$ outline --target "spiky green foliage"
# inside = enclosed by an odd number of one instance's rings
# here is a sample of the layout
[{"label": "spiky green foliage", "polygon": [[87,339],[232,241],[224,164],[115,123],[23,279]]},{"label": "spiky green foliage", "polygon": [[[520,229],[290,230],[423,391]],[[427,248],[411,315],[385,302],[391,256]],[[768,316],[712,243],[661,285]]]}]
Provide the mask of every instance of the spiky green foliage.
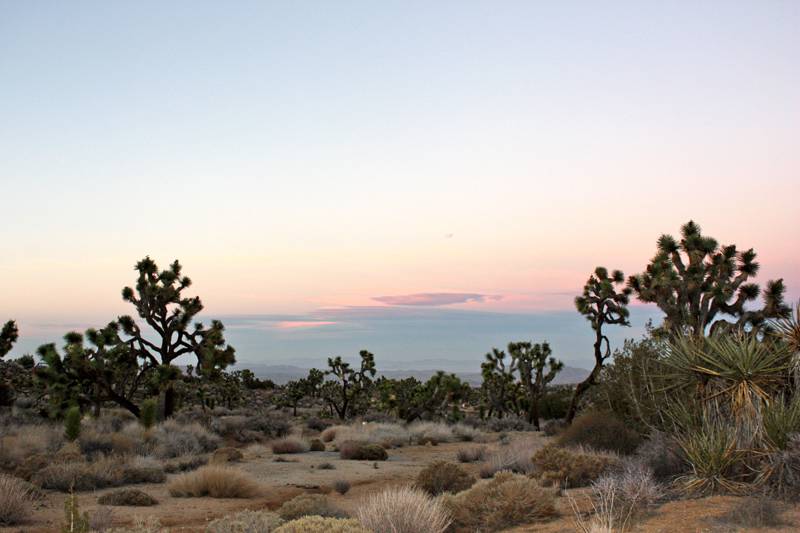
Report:
[{"label": "spiky green foliage", "polygon": [[158,408],[157,401],[151,398],[146,400],[142,403],[140,421],[141,425],[146,429],[152,428],[155,424],[157,420],[157,412]]},{"label": "spiky green foliage", "polygon": [[623,287],[624,275],[621,270],[614,270],[610,275],[606,267],[597,267],[584,286],[582,294],[574,299],[576,308],[589,322],[595,334],[594,351],[595,364],[588,377],[576,386],[566,419],[570,423],[575,417],[580,399],[586,391],[596,383],[605,362],[611,355],[610,343],[607,336],[603,332],[604,327],[610,325],[631,326],[628,319],[629,313],[627,307],[632,290],[628,287]]},{"label": "spiky green foliage", "polygon": [[785,450],[793,435],[800,434],[800,395],[796,395],[790,399],[782,397],[775,398],[765,406],[762,412],[763,422],[764,436],[769,446],[777,450]]},{"label": "spiky green foliage", "polygon": [[155,369],[162,395],[162,419],[172,415],[176,403],[174,383],[181,371],[171,363],[182,355],[191,355],[196,358],[198,375],[212,377],[229,365],[235,363],[235,349],[225,343],[223,323],[214,319],[209,328],[198,322],[191,328],[191,323],[204,307],[199,297],[187,297],[182,294],[191,284],[191,280],[182,274],[182,266],[175,260],[168,269],[161,271],[152,259],[146,257],[135,265],[138,276],[135,288],[125,287],[122,292],[123,299],[133,304],[139,316],[156,336],[156,342],[147,339],[145,333],[131,316],[122,316],[118,320],[127,338],[125,342],[133,354],[143,362],[143,369]]},{"label": "spiky green foliage", "polygon": [[324,373],[334,379],[325,382],[320,391],[322,397],[339,418],[343,420],[365,407],[362,403],[368,401],[368,397],[373,385],[373,378],[376,372],[374,355],[366,350],[361,350],[359,355],[361,359],[359,370],[352,368],[350,364],[343,361],[341,357],[329,358],[328,363],[329,369]]},{"label": "spiky green foliage", "polygon": [[471,391],[470,386],[455,375],[439,371],[423,383],[412,377],[401,379],[392,379],[381,377],[376,383],[378,394],[379,407],[387,411],[392,412],[399,418],[407,422],[411,422],[418,419],[430,419],[444,418],[457,419],[461,417],[460,404],[469,397]]},{"label": "spiky green foliage", "polygon": [[772,322],[772,324],[778,336],[787,346],[793,353],[791,368],[792,377],[796,387],[800,387],[800,301],[798,301],[796,307],[786,316]]},{"label": "spiky green foliage", "polygon": [[679,479],[687,493],[706,494],[717,492],[725,492],[740,493],[745,491],[746,485],[743,479],[744,462],[748,453],[740,447],[736,432],[732,426],[725,421],[715,420],[708,416],[703,416],[700,423],[680,434],[678,440],[686,460],[692,469],[692,473]]},{"label": "spiky green foliage", "polygon": [[720,328],[760,328],[767,319],[786,316],[789,310],[782,300],[785,289],[782,279],[769,281],[763,295],[763,306],[758,310],[747,304],[756,300],[761,292],[759,285],[748,281],[758,273],[759,267],[753,248],[740,252],[735,245],[719,245],[715,239],[702,234],[700,226],[691,221],[681,227],[681,240],[665,234],[658,239],[657,252],[643,273],[629,277],[628,284],[642,302],[654,303],[666,314],[664,327],[669,331],[682,331],[694,336],[701,336]]},{"label": "spiky green foliage", "polygon": [[74,406],[67,410],[64,420],[65,433],[64,434],[65,438],[70,441],[75,441],[80,436],[82,415],[79,407]]},{"label": "spiky green foliage", "polygon": [[563,363],[553,357],[549,343],[516,342],[508,344],[508,350],[517,367],[521,385],[525,395],[524,402],[527,413],[528,422],[533,424],[538,431],[539,427],[539,413],[540,403],[547,386],[563,368]]},{"label": "spiky green foliage", "polygon": [[101,404],[110,400],[139,417],[140,409],[133,401],[133,396],[138,390],[145,376],[141,374],[136,357],[126,344],[122,343],[118,335],[119,325],[113,322],[101,329],[89,329],[82,335],[74,331],[64,336],[63,357],[53,344],[39,346],[38,353],[44,364],[35,368],[35,380],[46,391],[55,410],[60,412],[68,405],[76,403],[84,406],[91,405],[98,411]]},{"label": "spiky green foliage", "polygon": [[18,338],[18,329],[15,321],[10,320],[5,323],[0,331],[0,358],[4,357],[11,349]]}]

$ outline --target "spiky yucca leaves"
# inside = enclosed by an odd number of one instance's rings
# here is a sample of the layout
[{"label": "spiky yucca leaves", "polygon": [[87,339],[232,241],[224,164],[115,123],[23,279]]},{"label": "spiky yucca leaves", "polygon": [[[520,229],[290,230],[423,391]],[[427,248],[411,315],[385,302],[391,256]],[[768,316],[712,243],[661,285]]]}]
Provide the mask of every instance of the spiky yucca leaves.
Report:
[{"label": "spiky yucca leaves", "polygon": [[594,353],[595,363],[593,369],[587,378],[576,386],[566,418],[567,422],[571,422],[575,416],[580,398],[592,386],[596,383],[605,361],[612,355],[609,341],[602,328],[607,325],[614,325],[631,326],[628,319],[629,313],[627,307],[632,289],[628,287],[622,287],[624,280],[624,273],[619,270],[614,270],[609,277],[609,271],[604,267],[597,267],[584,286],[583,293],[574,299],[576,308],[590,323],[595,333]]},{"label": "spiky yucca leaves", "polygon": [[[782,279],[769,281],[763,295],[764,303],[761,309],[746,308],[747,304],[755,300],[761,293],[760,286],[748,281],[758,273],[759,267],[753,249],[738,251],[735,245],[720,246],[716,240],[702,234],[700,226],[690,221],[682,227],[680,241],[669,235],[663,235],[658,239],[657,252],[644,272],[629,278],[628,286],[634,290],[641,301],[656,304],[666,314],[665,327],[670,332],[683,332],[696,336],[703,336],[710,329],[760,328],[767,319],[786,316],[789,310],[782,300],[785,289]],[[731,317],[731,321],[723,320],[723,316]]]},{"label": "spiky yucca leaves", "polygon": [[790,401],[782,397],[775,399],[765,406],[763,413],[763,422],[764,436],[769,446],[778,450],[785,450],[791,439],[793,434],[800,434],[800,395],[795,395]]},{"label": "spiky yucca leaves", "polygon": [[0,358],[4,357],[11,349],[18,338],[18,329],[14,320],[7,321],[0,330]]},{"label": "spiky yucca leaves", "polygon": [[692,469],[692,473],[677,480],[688,493],[697,494],[707,494],[719,492],[744,493],[748,487],[745,481],[744,466],[748,453],[739,447],[737,435],[733,427],[726,421],[715,420],[710,416],[703,416],[700,424],[678,435],[677,439],[686,460]]},{"label": "spiky yucca leaves", "polygon": [[223,323],[215,320],[207,330],[202,323],[195,323],[192,330],[190,324],[203,307],[200,297],[183,297],[183,291],[191,286],[191,280],[182,274],[182,267],[177,260],[172,263],[169,269],[161,271],[152,259],[146,257],[135,265],[138,276],[135,289],[126,286],[122,292],[123,299],[133,304],[139,316],[159,338],[155,343],[145,337],[142,330],[131,316],[119,316],[119,323],[128,337],[125,341],[131,351],[144,362],[144,366],[155,370],[159,378],[162,394],[162,419],[171,416],[176,404],[174,383],[181,372],[171,362],[183,355],[193,355],[197,360],[197,374],[203,376],[214,377],[220,370],[235,362],[235,349],[225,343]]},{"label": "spiky yucca leaves", "polygon": [[796,387],[800,387],[800,299],[791,313],[784,317],[773,322],[772,325],[779,338],[781,338],[792,352],[793,356],[791,367],[792,375]]}]

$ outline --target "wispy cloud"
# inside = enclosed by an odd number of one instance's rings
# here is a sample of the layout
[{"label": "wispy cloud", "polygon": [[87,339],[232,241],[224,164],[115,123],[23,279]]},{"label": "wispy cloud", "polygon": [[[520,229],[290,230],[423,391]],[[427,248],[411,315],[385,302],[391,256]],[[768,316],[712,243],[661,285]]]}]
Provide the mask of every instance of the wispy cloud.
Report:
[{"label": "wispy cloud", "polygon": [[294,320],[290,321],[285,321],[277,322],[274,327],[277,329],[306,329],[334,325],[338,323],[334,321],[313,321]]},{"label": "wispy cloud", "polygon": [[417,294],[386,296],[382,296],[374,297],[373,300],[392,306],[440,306],[472,302],[484,302],[492,300],[499,300],[503,296],[495,295],[488,295],[476,293],[418,293]]}]

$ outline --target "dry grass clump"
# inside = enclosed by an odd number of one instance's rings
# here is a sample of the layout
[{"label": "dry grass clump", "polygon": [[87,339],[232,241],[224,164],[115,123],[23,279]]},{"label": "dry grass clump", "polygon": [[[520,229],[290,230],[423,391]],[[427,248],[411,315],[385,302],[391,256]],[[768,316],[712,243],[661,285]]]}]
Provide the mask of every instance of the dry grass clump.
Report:
[{"label": "dry grass clump", "polygon": [[186,472],[195,470],[209,463],[207,457],[200,455],[189,455],[166,460],[162,463],[164,471],[169,474],[174,473]]},{"label": "dry grass clump", "polygon": [[359,521],[365,528],[375,533],[442,533],[447,530],[451,522],[449,514],[439,500],[432,498],[421,490],[411,487],[397,487],[385,489],[381,492],[370,495],[358,506],[356,514]]},{"label": "dry grass clump", "polygon": [[161,533],[167,531],[161,527],[161,525],[157,518],[151,516],[146,518],[138,516],[134,518],[134,524],[129,527],[107,529],[105,533]]},{"label": "dry grass clump", "polygon": [[445,492],[458,493],[471,487],[476,481],[475,477],[470,474],[462,467],[457,464],[444,461],[435,461],[419,472],[415,485],[434,497]]},{"label": "dry grass clump", "polygon": [[11,476],[0,474],[0,524],[5,525],[14,525],[19,523],[28,517],[32,516],[32,506],[35,499],[34,489],[27,483]]},{"label": "dry grass clump", "polygon": [[621,454],[630,454],[634,452],[642,440],[638,433],[630,429],[621,421],[610,413],[598,412],[590,412],[577,417],[572,423],[561,432],[558,438],[558,444],[565,446],[586,446],[593,449],[609,451]]},{"label": "dry grass clump", "polygon": [[193,472],[180,475],[169,483],[168,488],[170,495],[174,497],[201,497],[208,496],[214,498],[250,498],[258,496],[262,491],[258,483],[246,474],[233,468],[218,466],[205,466]]},{"label": "dry grass clump", "polygon": [[726,513],[718,519],[723,523],[729,525],[747,529],[762,528],[771,528],[786,525],[786,521],[781,516],[784,509],[775,500],[764,494],[757,494],[759,495],[749,496],[739,501]]},{"label": "dry grass clump", "polygon": [[352,519],[348,519],[312,516],[308,516],[287,523],[274,530],[274,533],[374,533],[369,530],[361,526],[358,521]]},{"label": "dry grass clump", "polygon": [[92,490],[108,487],[118,486],[124,483],[125,477],[124,465],[117,458],[103,458],[93,462],[56,462],[40,470],[31,477],[31,481],[43,488],[67,492],[71,490],[79,491]]},{"label": "dry grass clump", "polygon": [[243,453],[239,449],[231,447],[222,447],[214,451],[211,458],[211,462],[216,464],[241,461],[244,457]]},{"label": "dry grass clump", "polygon": [[309,451],[310,447],[306,441],[292,437],[287,437],[276,441],[271,444],[271,448],[274,454],[291,454],[304,453]]},{"label": "dry grass clump", "polygon": [[309,444],[311,452],[312,451],[325,451],[326,447],[324,443],[319,439],[312,439]]},{"label": "dry grass clump", "polygon": [[459,462],[464,463],[470,463],[484,460],[486,456],[487,450],[485,446],[473,446],[468,448],[460,448],[457,452],[456,456]]},{"label": "dry grass clump", "polygon": [[317,465],[316,466],[317,469],[322,470],[334,470],[336,466],[329,462],[325,462]]},{"label": "dry grass clump", "polygon": [[151,446],[154,455],[162,459],[213,452],[219,445],[221,439],[197,423],[182,425],[171,419],[165,421],[154,428],[150,433]]},{"label": "dry grass clump", "polygon": [[334,441],[339,431],[347,431],[349,428],[349,426],[343,425],[334,425],[323,430],[320,436],[321,440],[326,443]]},{"label": "dry grass clump", "polygon": [[550,445],[536,452],[532,458],[533,463],[538,474],[543,482],[548,482],[559,486],[574,487],[586,486],[611,468],[619,465],[619,459],[611,454],[579,449],[568,449]]},{"label": "dry grass clump", "polygon": [[450,442],[456,440],[451,427],[443,423],[431,422],[414,422],[407,427],[412,440],[418,444],[436,444],[444,442]]},{"label": "dry grass clump", "polygon": [[332,488],[341,495],[345,495],[350,490],[351,486],[350,482],[343,479],[339,479],[334,481]]},{"label": "dry grass clump", "polygon": [[324,442],[326,433],[333,429],[334,439],[338,444],[349,440],[362,441],[380,445],[385,448],[400,447],[409,444],[411,438],[408,430],[399,424],[385,423],[363,423],[358,425],[348,426],[335,426],[323,432],[322,439]]},{"label": "dry grass clump", "polygon": [[123,478],[122,482],[125,484],[146,483],[161,483],[165,481],[166,475],[163,467],[160,462],[150,457],[136,456],[124,465],[123,470]]},{"label": "dry grass clump", "polygon": [[61,448],[64,443],[63,427],[49,424],[39,424],[35,425],[11,425],[3,428],[3,434],[0,438],[0,467],[10,470],[24,461],[28,457],[39,454],[44,455],[51,455]]},{"label": "dry grass clump", "polygon": [[244,510],[228,516],[211,521],[206,528],[206,533],[269,533],[273,532],[285,522],[277,514],[267,511],[256,511]]},{"label": "dry grass clump", "polygon": [[345,441],[339,445],[340,458],[348,460],[358,460],[381,461],[388,459],[387,451],[380,445],[359,441]]},{"label": "dry grass clump", "polygon": [[458,529],[473,531],[497,531],[517,525],[546,520],[550,519],[558,515],[555,505],[555,492],[541,487],[531,478],[509,472],[500,472],[492,479],[480,481],[471,488],[458,494],[445,494],[442,498],[442,504],[453,516],[453,525]]},{"label": "dry grass clump", "polygon": [[325,495],[315,494],[301,494],[288,501],[283,503],[277,512],[280,517],[285,520],[292,520],[306,516],[313,516],[313,515],[325,517],[341,518],[347,516],[344,512],[330,503]]},{"label": "dry grass clump", "polygon": [[485,435],[477,429],[471,426],[461,423],[457,423],[450,428],[455,440],[466,442],[481,442],[485,440]]},{"label": "dry grass clump", "polygon": [[313,431],[317,431],[322,432],[333,424],[329,421],[313,417],[306,420],[306,427]]},{"label": "dry grass clump", "polygon": [[510,444],[501,447],[496,451],[490,454],[485,464],[481,466],[480,474],[483,479],[491,477],[496,473],[502,471],[510,471],[515,473],[526,474],[533,472],[534,468],[531,458],[532,455],[539,445],[537,441],[532,439],[519,439],[508,443]]},{"label": "dry grass clump", "polygon": [[120,489],[103,495],[98,498],[98,503],[102,505],[119,506],[152,506],[158,504],[158,501],[150,495],[138,489]]}]

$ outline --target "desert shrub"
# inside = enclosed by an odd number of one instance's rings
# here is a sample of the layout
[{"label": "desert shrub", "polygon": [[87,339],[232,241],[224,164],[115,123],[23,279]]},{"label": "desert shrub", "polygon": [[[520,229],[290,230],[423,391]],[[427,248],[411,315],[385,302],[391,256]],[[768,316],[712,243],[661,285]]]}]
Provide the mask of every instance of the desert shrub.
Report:
[{"label": "desert shrub", "polygon": [[81,420],[82,416],[79,407],[75,406],[67,410],[64,421],[64,435],[67,440],[74,441],[78,438],[81,428]]},{"label": "desert shrub", "polygon": [[218,466],[205,466],[195,471],[178,476],[168,484],[168,492],[174,497],[199,497],[208,496],[214,498],[250,498],[261,494],[261,489],[257,482],[246,474],[233,468]]},{"label": "desert shrub", "polygon": [[419,444],[426,444],[428,443],[435,444],[454,441],[455,437],[451,428],[446,424],[434,422],[414,422],[408,426],[408,431],[412,440]]},{"label": "desert shrub", "polygon": [[186,472],[194,470],[206,465],[208,461],[207,457],[198,455],[191,456],[184,456],[163,461],[162,464],[164,471],[169,474]]},{"label": "desert shrub", "polygon": [[246,429],[257,433],[266,438],[279,438],[288,434],[291,428],[289,422],[284,418],[276,416],[264,415],[247,417]]},{"label": "desert shrub", "polygon": [[586,446],[594,449],[610,451],[622,454],[628,454],[633,453],[641,442],[641,437],[637,432],[627,428],[624,423],[611,414],[602,412],[590,412],[577,417],[570,425],[561,432],[558,439],[558,443],[563,446]]},{"label": "desert shrub", "polygon": [[84,456],[81,453],[78,444],[74,442],[65,442],[63,446],[53,455],[53,460],[57,462],[67,463],[68,462],[80,462],[85,460]]},{"label": "desert shrub", "polygon": [[28,457],[39,454],[51,455],[63,446],[65,440],[63,428],[50,424],[39,424],[37,425],[13,425],[6,427],[0,427],[0,467],[12,469]]},{"label": "desert shrub", "polygon": [[245,510],[210,522],[206,528],[206,533],[269,533],[273,532],[285,522],[277,514],[267,511],[255,511]]},{"label": "desert shrub", "polygon": [[428,465],[427,467],[420,471],[416,479],[416,486],[428,493],[435,496],[445,492],[457,493],[467,489],[475,483],[476,479],[463,468],[457,464],[444,461],[437,461]]},{"label": "desert shrub", "polygon": [[555,419],[553,420],[549,420],[544,423],[542,427],[542,432],[547,436],[555,436],[559,434],[567,425],[565,421],[561,419]]},{"label": "desert shrub", "polygon": [[324,443],[319,439],[312,439],[309,444],[311,452],[312,451],[325,451],[326,448]]},{"label": "desert shrub", "polygon": [[219,446],[220,441],[219,437],[211,433],[198,423],[182,425],[173,420],[168,420],[153,428],[151,437],[154,456],[162,459],[211,452]]},{"label": "desert shrub", "polygon": [[316,515],[318,516],[340,518],[346,516],[341,510],[332,505],[324,495],[316,494],[301,494],[283,503],[277,512],[280,517],[285,520],[292,520],[306,516]]},{"label": "desert shrub", "polygon": [[464,463],[470,463],[484,460],[487,451],[485,446],[474,446],[467,448],[461,448],[457,451],[456,456],[459,462]]},{"label": "desert shrub", "polygon": [[119,506],[152,506],[158,504],[158,501],[147,493],[137,489],[120,489],[104,494],[98,498],[98,503],[102,505]]},{"label": "desert shrub", "polygon": [[128,461],[123,467],[123,484],[148,483],[162,483],[167,478],[163,467],[160,462],[152,458],[137,456]]},{"label": "desert shrub", "polygon": [[535,428],[523,418],[512,416],[507,416],[509,417],[490,419],[487,423],[487,427],[490,431],[495,432],[522,431],[531,431]]},{"label": "desert shrub", "polygon": [[214,451],[211,460],[212,463],[216,463],[239,462],[244,458],[243,454],[239,449],[231,447],[222,447]]},{"label": "desert shrub", "polygon": [[345,495],[350,490],[351,486],[350,482],[343,479],[339,479],[333,482],[333,488],[338,494]]},{"label": "desert shrub", "polygon": [[483,434],[475,428],[471,426],[460,423],[457,423],[450,427],[452,435],[455,439],[464,442],[468,442],[479,441],[483,439]]},{"label": "desert shrub", "polygon": [[637,519],[662,498],[664,494],[662,487],[656,482],[653,473],[648,467],[637,461],[626,461],[622,469],[611,473],[605,474],[592,483],[591,490],[592,506],[596,514],[592,519],[593,524],[605,525],[614,530],[626,530],[633,520]]},{"label": "desert shrub", "polygon": [[103,433],[112,433],[120,431],[124,426],[132,421],[136,421],[136,417],[127,410],[114,408],[115,409],[104,409],[100,416],[91,420],[91,427],[98,432]]},{"label": "desert shrub", "polygon": [[89,517],[87,512],[81,513],[79,508],[78,501],[74,493],[70,493],[64,502],[65,520],[61,529],[63,533],[89,533]]},{"label": "desert shrub", "polygon": [[113,510],[109,507],[98,507],[93,511],[89,517],[89,530],[94,533],[103,533],[109,530],[114,518]]},{"label": "desert shrub", "polygon": [[0,524],[5,525],[14,525],[33,515],[32,509],[35,498],[34,489],[27,483],[11,476],[0,474]]},{"label": "desert shrub", "polygon": [[332,425],[331,422],[314,417],[312,417],[306,421],[306,427],[311,430],[316,431],[322,432],[323,431]]},{"label": "desert shrub", "polygon": [[359,441],[345,441],[339,445],[340,459],[356,460],[382,461],[387,459],[388,455],[386,451],[382,446]]},{"label": "desert shrub", "polygon": [[455,495],[447,494],[442,497],[442,504],[452,514],[454,527],[474,531],[497,531],[517,525],[530,523],[550,519],[558,515],[555,505],[555,492],[541,487],[531,478],[508,472],[499,472],[493,479],[480,481],[471,488]]},{"label": "desert shrub", "polygon": [[106,533],[161,533],[166,530],[162,528],[159,521],[153,517],[135,517],[133,526],[128,527],[108,529]]},{"label": "desert shrub", "polygon": [[332,463],[328,462],[324,462],[316,466],[317,469],[322,470],[331,470],[335,469],[335,467]]},{"label": "desert shrub", "polygon": [[686,472],[688,466],[682,456],[680,447],[675,439],[665,433],[658,431],[653,431],[636,450],[635,457],[650,468],[657,479],[665,480],[674,478]]},{"label": "desert shrub", "polygon": [[377,533],[442,533],[448,528],[451,522],[449,514],[438,500],[432,498],[422,490],[410,487],[397,487],[385,489],[378,493],[371,494],[359,505],[356,512],[359,522],[370,531]]},{"label": "desert shrub", "polygon": [[292,437],[286,437],[272,443],[271,447],[273,454],[289,454],[304,453],[309,451],[309,445],[306,441]]},{"label": "desert shrub", "polygon": [[358,521],[351,519],[336,518],[312,516],[308,516],[286,523],[275,530],[275,533],[373,533],[360,525]]},{"label": "desert shrub", "polygon": [[93,429],[89,429],[82,432],[77,439],[78,444],[82,454],[89,458],[95,457],[99,455],[106,455],[111,454],[114,450],[114,444],[110,433],[100,433]]},{"label": "desert shrub", "polygon": [[27,457],[14,469],[14,475],[20,478],[29,481],[36,472],[48,466],[53,462],[53,458],[49,455],[41,454],[36,454]]},{"label": "desert shrub", "polygon": [[157,408],[158,408],[156,400],[151,398],[144,401],[142,404],[139,421],[145,429],[150,429],[155,425],[157,416]]},{"label": "desert shrub", "polygon": [[400,447],[409,443],[411,438],[408,430],[402,426],[397,424],[381,423],[366,423],[352,426],[335,426],[323,432],[322,438],[326,436],[326,432],[333,430],[334,440],[338,443],[344,442],[350,440],[368,442],[374,444],[379,444],[385,448]]},{"label": "desert shrub", "polygon": [[782,517],[783,508],[774,500],[767,495],[763,494],[749,496],[738,501],[734,505],[728,512],[719,517],[719,521],[725,524],[749,529],[760,528],[771,528],[786,525],[785,521]]},{"label": "desert shrub", "polygon": [[578,449],[568,449],[549,445],[536,452],[532,458],[533,465],[543,482],[549,482],[559,486],[574,487],[579,487],[587,485],[612,468],[619,465],[619,459],[611,454]]},{"label": "desert shrub", "polygon": [[482,478],[492,477],[496,473],[504,470],[522,474],[527,474],[532,472],[534,467],[530,457],[539,445],[535,440],[523,439],[518,439],[500,448],[488,456],[486,462],[481,467],[480,473]]},{"label": "desert shrub", "polygon": [[347,431],[350,427],[343,425],[335,425],[329,427],[322,431],[320,437],[323,442],[331,442],[335,440],[337,435],[337,432],[342,431]]},{"label": "desert shrub", "polygon": [[124,465],[116,459],[104,458],[91,463],[87,462],[72,462],[64,463],[56,462],[40,470],[32,476],[31,481],[43,488],[67,492],[71,490],[81,491],[98,489],[108,487],[118,486],[124,482]]}]

